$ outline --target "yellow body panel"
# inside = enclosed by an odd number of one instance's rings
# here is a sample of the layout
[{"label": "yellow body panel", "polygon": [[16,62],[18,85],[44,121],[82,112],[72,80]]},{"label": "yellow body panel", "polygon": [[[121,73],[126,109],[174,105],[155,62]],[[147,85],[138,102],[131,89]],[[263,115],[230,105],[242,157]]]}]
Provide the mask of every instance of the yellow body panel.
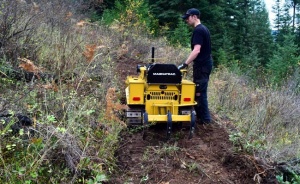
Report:
[{"label": "yellow body panel", "polygon": [[[181,89],[181,95],[180,104],[185,105],[191,105],[191,102],[194,102],[195,98],[195,83],[191,82],[193,81],[186,80],[182,80]],[[185,98],[190,98],[190,101],[184,101]]]},{"label": "yellow body panel", "polygon": [[[156,123],[167,122],[168,120],[168,119],[167,115],[148,115],[148,121],[151,122]],[[172,122],[190,122],[191,120],[191,115],[174,115],[170,116],[172,117]]]},{"label": "yellow body panel", "polygon": [[[128,77],[126,83],[127,81],[128,85],[126,89],[125,88],[126,94],[126,98],[128,106],[129,105],[143,105],[144,103],[144,88],[145,84],[144,80],[137,77],[130,77],[132,76]],[[141,100],[136,100],[139,98]]]}]

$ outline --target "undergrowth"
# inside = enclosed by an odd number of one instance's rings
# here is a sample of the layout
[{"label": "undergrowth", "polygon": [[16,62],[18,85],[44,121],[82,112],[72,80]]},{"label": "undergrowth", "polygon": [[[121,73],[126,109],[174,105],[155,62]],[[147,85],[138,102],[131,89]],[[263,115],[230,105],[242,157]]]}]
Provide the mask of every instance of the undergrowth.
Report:
[{"label": "undergrowth", "polygon": [[299,123],[300,117],[300,100],[299,95],[293,85],[283,86],[275,90],[270,86],[259,87],[253,85],[247,77],[239,76],[225,68],[219,67],[214,73],[210,82],[209,94],[209,100],[212,111],[216,114],[216,119],[224,125],[230,128],[230,138],[238,152],[244,152],[263,159],[271,163],[287,163],[292,160],[300,157],[300,149],[299,144],[300,136],[299,131],[300,127]]},{"label": "undergrowth", "polygon": [[[0,134],[1,139],[0,148],[0,169],[1,175],[0,179],[1,183],[66,183],[71,181],[73,183],[82,182],[103,180],[108,177],[110,170],[113,170],[115,159],[113,156],[116,148],[118,135],[124,125],[114,119],[105,116],[106,107],[115,102],[110,99],[106,99],[107,92],[107,88],[114,85],[113,77],[113,73],[104,72],[100,76],[103,82],[95,81],[87,76],[87,71],[97,65],[92,59],[91,63],[82,64],[82,68],[79,76],[61,80],[57,83],[48,81],[44,83],[38,81],[27,83],[23,81],[9,82],[14,80],[12,79],[2,80],[1,90],[5,96],[1,96],[1,115],[9,114],[13,118],[15,113],[20,113],[29,117],[34,121],[34,125],[31,129],[31,134],[25,127],[18,132],[13,133],[9,127],[17,122],[16,118],[5,119],[1,118],[2,126]],[[104,58],[102,64],[102,69],[111,70],[108,64],[106,67],[104,63],[110,63],[109,58]]]},{"label": "undergrowth", "polygon": [[299,139],[300,99],[298,94],[284,86],[277,90],[270,87],[260,87],[252,86],[245,77],[238,76],[224,68],[219,68],[212,76],[210,92],[210,100],[213,111],[221,117],[226,118],[238,129],[239,133],[231,135],[234,137],[240,137],[248,141],[247,144],[251,144],[253,148],[250,149],[249,152],[256,153],[259,149],[259,156],[266,157],[276,160],[284,160],[300,156],[299,155]]},{"label": "undergrowth", "polygon": [[[102,25],[98,22],[91,22],[82,15],[77,15],[78,5],[54,0],[50,2],[28,3],[24,1],[3,1],[1,18],[9,20],[10,16],[17,15],[10,26],[6,26],[7,32],[12,34],[7,36],[8,45],[2,45],[0,68],[1,83],[0,88],[0,140],[0,183],[99,183],[109,180],[110,174],[114,171],[116,159],[114,155],[115,151],[118,147],[119,132],[127,126],[114,114],[125,107],[118,100],[121,82],[115,68],[117,62],[122,62],[122,58],[132,58],[141,60],[150,63],[151,47],[161,48],[156,50],[156,57],[160,58],[159,62],[169,62],[171,58],[173,63],[178,62],[180,55],[176,59],[172,57],[177,51],[166,45],[163,40],[151,40],[139,33],[131,36],[124,36],[124,30],[120,29],[121,24],[109,27]],[[12,132],[10,126],[19,122],[14,114],[21,114],[28,117],[33,121],[34,125],[30,127],[22,127],[18,132]],[[17,26],[22,24],[25,20],[32,32]],[[26,74],[30,74],[35,78],[25,79]],[[22,30],[17,38],[13,33]],[[16,77],[10,73],[18,73]]]}]

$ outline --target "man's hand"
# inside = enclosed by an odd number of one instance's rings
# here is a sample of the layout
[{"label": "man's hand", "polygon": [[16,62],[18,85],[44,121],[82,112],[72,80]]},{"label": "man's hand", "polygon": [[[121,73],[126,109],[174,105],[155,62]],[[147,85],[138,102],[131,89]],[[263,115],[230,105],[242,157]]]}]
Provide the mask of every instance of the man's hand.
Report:
[{"label": "man's hand", "polygon": [[179,70],[187,68],[189,66],[185,63],[184,63],[178,66],[178,68]]}]

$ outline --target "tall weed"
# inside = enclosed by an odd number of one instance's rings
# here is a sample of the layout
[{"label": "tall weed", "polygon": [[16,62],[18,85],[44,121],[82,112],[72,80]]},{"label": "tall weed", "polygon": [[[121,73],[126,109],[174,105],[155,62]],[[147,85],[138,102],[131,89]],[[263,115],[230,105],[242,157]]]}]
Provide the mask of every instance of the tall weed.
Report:
[{"label": "tall weed", "polygon": [[222,118],[226,118],[230,120],[241,134],[240,135],[244,140],[244,144],[250,146],[251,148],[250,152],[262,157],[273,160],[287,160],[295,157],[299,157],[300,149],[299,144],[299,140],[300,100],[299,95],[290,91],[293,89],[288,89],[289,86],[284,86],[276,91],[267,87],[256,87],[251,85],[246,78],[237,75],[225,68],[220,68],[213,73],[210,85],[210,100],[212,111]]}]

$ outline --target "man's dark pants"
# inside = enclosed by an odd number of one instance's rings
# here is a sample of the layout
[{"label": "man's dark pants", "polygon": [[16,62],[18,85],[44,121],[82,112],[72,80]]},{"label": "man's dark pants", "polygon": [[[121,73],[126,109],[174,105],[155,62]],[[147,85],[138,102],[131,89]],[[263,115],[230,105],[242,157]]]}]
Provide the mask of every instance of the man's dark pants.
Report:
[{"label": "man's dark pants", "polygon": [[210,59],[205,62],[205,66],[198,66],[194,64],[193,69],[193,78],[194,82],[196,85],[196,93],[195,100],[197,101],[197,105],[195,107],[197,118],[200,122],[201,123],[210,123],[211,119],[209,110],[208,106],[207,91],[209,78],[212,68],[212,59]]}]

